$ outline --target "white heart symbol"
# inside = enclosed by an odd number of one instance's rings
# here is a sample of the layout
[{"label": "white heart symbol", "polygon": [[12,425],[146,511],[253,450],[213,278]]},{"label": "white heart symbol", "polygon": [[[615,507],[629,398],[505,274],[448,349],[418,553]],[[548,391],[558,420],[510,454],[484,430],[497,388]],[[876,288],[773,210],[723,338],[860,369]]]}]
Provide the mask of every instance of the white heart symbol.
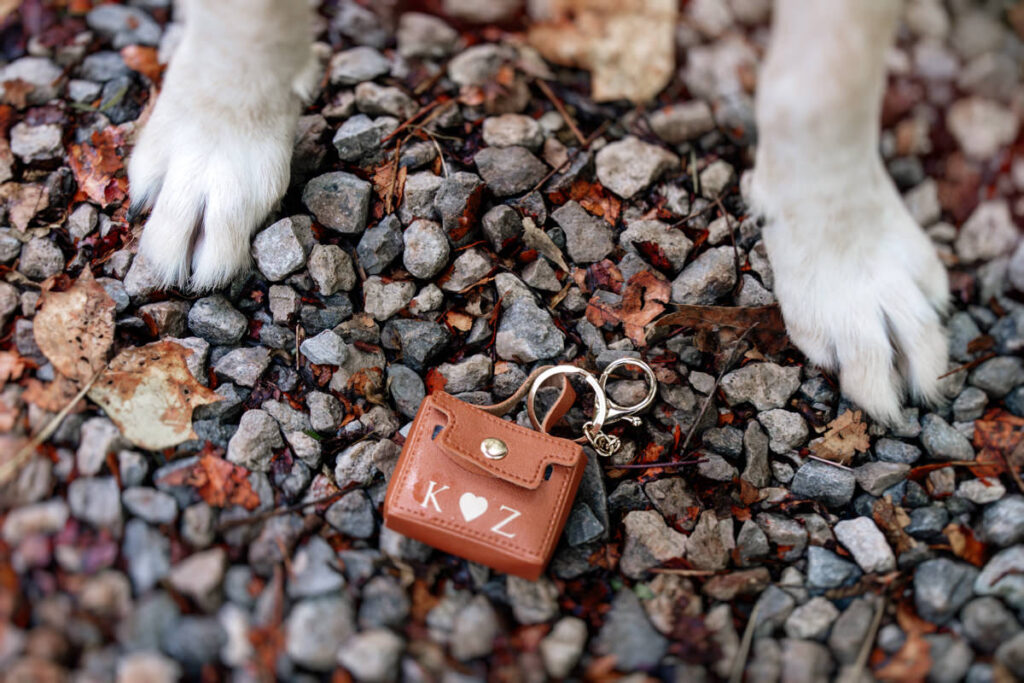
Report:
[{"label": "white heart symbol", "polygon": [[466,492],[459,498],[459,504],[461,512],[465,520],[469,522],[479,517],[485,513],[488,507],[488,502],[486,498]]}]

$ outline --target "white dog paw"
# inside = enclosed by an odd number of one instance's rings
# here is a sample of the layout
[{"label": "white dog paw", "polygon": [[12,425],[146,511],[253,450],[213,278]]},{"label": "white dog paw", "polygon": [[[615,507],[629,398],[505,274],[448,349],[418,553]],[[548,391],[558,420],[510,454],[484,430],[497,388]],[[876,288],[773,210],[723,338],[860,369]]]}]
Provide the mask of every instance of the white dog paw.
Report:
[{"label": "white dog paw", "polygon": [[769,218],[763,235],[774,273],[775,289],[791,340],[814,364],[839,373],[842,392],[876,419],[892,423],[898,419],[906,389],[917,399],[931,404],[942,401],[938,378],[947,368],[947,341],[941,321],[948,299],[948,277],[929,239],[911,218],[891,184],[884,182],[850,189],[845,195],[814,199],[778,206]]},{"label": "white dog paw", "polygon": [[213,69],[196,62],[183,43],[169,69],[159,99],[131,157],[128,170],[132,199],[132,215],[150,211],[138,248],[153,265],[165,285],[186,286],[202,291],[222,286],[250,265],[249,238],[283,196],[288,185],[294,132],[300,106],[299,98],[277,74],[250,73],[244,77],[225,68]]}]

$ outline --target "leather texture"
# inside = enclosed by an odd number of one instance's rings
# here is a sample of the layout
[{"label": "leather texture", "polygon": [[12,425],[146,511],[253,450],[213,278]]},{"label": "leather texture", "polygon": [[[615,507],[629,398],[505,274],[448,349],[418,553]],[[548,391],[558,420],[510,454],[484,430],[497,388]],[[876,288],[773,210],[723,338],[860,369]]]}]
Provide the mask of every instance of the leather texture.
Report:
[{"label": "leather texture", "polygon": [[[489,413],[501,409],[504,404],[484,408],[465,403],[444,392],[436,392],[422,401],[389,485],[384,507],[385,524],[393,530],[444,551],[504,572],[532,580],[540,576],[554,551],[571,508],[587,459],[580,444],[522,427]],[[545,429],[557,422],[575,399],[568,382],[564,382],[561,395],[544,420]],[[485,438],[499,438],[509,449],[504,459],[488,459],[480,449]]]}]

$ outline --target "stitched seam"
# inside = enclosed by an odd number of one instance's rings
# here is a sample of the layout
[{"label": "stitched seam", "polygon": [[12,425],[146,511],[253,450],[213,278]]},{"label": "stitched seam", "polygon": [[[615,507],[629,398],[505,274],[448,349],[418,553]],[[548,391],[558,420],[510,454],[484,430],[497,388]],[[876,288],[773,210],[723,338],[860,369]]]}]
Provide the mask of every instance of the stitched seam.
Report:
[{"label": "stitched seam", "polygon": [[[494,546],[523,552],[534,558],[545,559],[543,554],[506,540],[495,540],[472,528],[460,526],[443,518],[438,519],[398,502],[396,511],[402,511],[421,519],[441,522],[440,526],[466,533]],[[410,466],[409,461],[414,458],[426,431],[421,425],[417,425],[418,429],[411,443],[407,442],[406,448],[410,448],[410,458],[401,457],[398,486],[400,491],[406,491],[405,485],[408,479]],[[564,479],[556,499],[556,508],[560,514],[565,505],[570,481],[575,477],[569,476]],[[552,545],[555,522],[562,514],[551,515],[541,543],[545,549]],[[430,396],[421,405],[420,410],[435,397]]]},{"label": "stitched seam", "polygon": [[[550,460],[540,459],[529,478],[524,478],[520,475],[503,468],[495,462],[484,462],[476,457],[472,452],[464,450],[453,443],[445,441],[449,448],[475,464],[486,469],[491,469],[530,488],[536,488],[539,484],[539,479],[542,469],[553,460],[557,464],[564,466],[571,467],[572,463],[566,463],[564,459],[559,457],[554,457]],[[522,434],[523,438],[535,439],[539,441],[548,443],[559,450],[565,450],[564,440],[531,430],[526,430],[529,434]],[[485,416],[500,421],[503,429],[514,433],[523,428],[490,415],[484,411]],[[458,419],[455,414],[446,412],[450,422],[449,428],[454,434]],[[443,399],[459,400],[442,393],[436,398]],[[510,429],[514,426],[518,429]]]}]

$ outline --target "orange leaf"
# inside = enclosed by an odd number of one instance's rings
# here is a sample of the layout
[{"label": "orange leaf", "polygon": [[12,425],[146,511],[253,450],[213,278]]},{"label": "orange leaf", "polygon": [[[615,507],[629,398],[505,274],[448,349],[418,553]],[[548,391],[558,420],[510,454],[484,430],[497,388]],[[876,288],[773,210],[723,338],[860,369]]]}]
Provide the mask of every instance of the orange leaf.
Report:
[{"label": "orange leaf", "polygon": [[223,508],[232,505],[238,505],[253,511],[260,503],[259,497],[253,489],[248,478],[249,470],[211,454],[205,454],[190,468],[171,472],[160,481],[168,485],[186,485],[195,487],[205,502],[214,507]]},{"label": "orange leaf", "polygon": [[94,277],[88,267],[70,288],[62,292],[56,292],[46,286],[40,299],[41,309],[37,315],[34,327],[35,340],[41,351],[59,372],[71,380],[86,382],[98,371],[105,367],[108,355],[113,345],[115,303]]},{"label": "orange leaf", "polygon": [[861,421],[861,411],[847,410],[830,423],[823,439],[812,445],[811,450],[819,457],[844,465],[849,464],[855,453],[867,451],[870,447],[870,443],[867,433],[867,425]]},{"label": "orange leaf", "polygon": [[443,391],[447,382],[447,378],[436,368],[430,368],[426,374],[425,383],[426,390],[428,395],[436,392]]},{"label": "orange leaf", "polygon": [[700,331],[716,331],[720,338],[719,347],[725,346],[744,332],[756,324],[749,337],[763,354],[773,354],[781,352],[789,344],[779,305],[755,307],[729,307],[686,305],[677,306],[675,311],[666,315],[654,322],[656,326],[679,326],[696,329]]},{"label": "orange leaf", "polygon": [[646,346],[645,327],[663,312],[671,293],[671,285],[660,277],[649,271],[641,271],[630,278],[619,304],[609,304],[597,294],[591,298],[586,311],[588,321],[597,326],[618,322],[622,322],[626,335],[638,346]]},{"label": "orange leaf", "polygon": [[949,539],[950,545],[955,555],[978,567],[984,566],[988,555],[985,545],[978,540],[970,528],[956,523],[951,523],[943,529],[943,534]]},{"label": "orange leaf", "polygon": [[156,48],[138,45],[130,45],[121,49],[120,54],[129,68],[141,74],[159,87],[164,67],[158,62]]},{"label": "orange leaf", "polygon": [[127,180],[122,172],[126,141],[122,129],[116,126],[109,126],[103,130],[94,132],[90,142],[81,144],[73,143],[68,148],[68,160],[81,192],[91,200],[104,208],[113,203],[124,200],[127,196]]}]

